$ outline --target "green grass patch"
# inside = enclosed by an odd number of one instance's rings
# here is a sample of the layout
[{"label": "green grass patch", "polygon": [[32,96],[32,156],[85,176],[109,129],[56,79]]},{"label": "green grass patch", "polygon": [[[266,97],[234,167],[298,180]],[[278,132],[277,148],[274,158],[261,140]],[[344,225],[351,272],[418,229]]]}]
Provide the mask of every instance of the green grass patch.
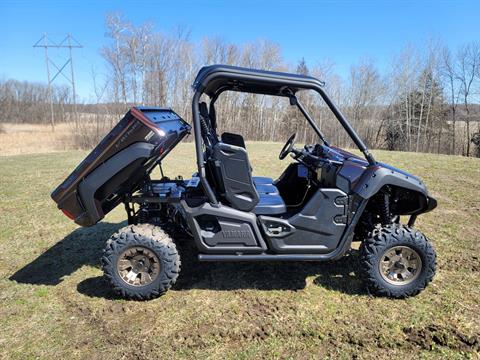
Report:
[{"label": "green grass patch", "polygon": [[[79,228],[57,210],[49,194],[85,156],[86,152],[76,152],[0,157],[0,319],[2,326],[0,337],[0,358],[92,358],[244,358],[364,358],[389,359],[393,357],[446,358],[458,359],[478,357],[480,344],[480,294],[478,229],[480,225],[480,160],[453,156],[375,151],[376,158],[420,176],[440,203],[435,211],[419,217],[417,227],[430,238],[438,253],[438,272],[432,284],[417,297],[405,300],[373,298],[366,293],[356,273],[357,257],[355,252],[335,263],[269,263],[247,264],[225,263],[198,263],[192,254],[183,254],[183,269],[178,286],[161,298],[146,302],[127,301],[116,298],[102,276],[99,261],[106,239],[125,222],[125,215],[122,208],[116,209],[97,225],[87,229]],[[288,163],[277,160],[282,143],[247,143],[255,175],[278,176]],[[193,144],[182,144],[167,158],[164,171],[171,176],[180,175],[188,177],[196,170]]]}]

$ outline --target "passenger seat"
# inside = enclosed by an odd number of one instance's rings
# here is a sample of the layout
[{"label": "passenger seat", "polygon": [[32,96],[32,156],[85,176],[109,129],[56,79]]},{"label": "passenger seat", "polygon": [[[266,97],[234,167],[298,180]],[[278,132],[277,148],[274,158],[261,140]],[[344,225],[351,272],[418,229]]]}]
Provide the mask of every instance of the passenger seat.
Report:
[{"label": "passenger seat", "polygon": [[286,206],[284,202],[279,193],[275,194],[265,194],[259,193],[260,198],[258,203],[253,210],[254,213],[258,215],[278,215],[282,214],[286,212]]},{"label": "passenger seat", "polygon": [[273,179],[266,177],[253,177],[253,181],[256,189],[259,194],[259,202],[254,209],[253,212],[258,215],[278,215],[286,212],[286,207],[284,202],[277,188],[273,183]]},{"label": "passenger seat", "polygon": [[263,177],[255,176],[254,175],[253,180],[256,185],[265,184],[273,184],[273,179],[268,177]]}]

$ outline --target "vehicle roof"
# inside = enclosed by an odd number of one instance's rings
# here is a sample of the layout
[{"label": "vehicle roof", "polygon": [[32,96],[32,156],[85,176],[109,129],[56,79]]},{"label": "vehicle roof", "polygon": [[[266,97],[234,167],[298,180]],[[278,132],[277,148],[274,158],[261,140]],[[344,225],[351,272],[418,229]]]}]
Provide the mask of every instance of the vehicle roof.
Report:
[{"label": "vehicle roof", "polygon": [[227,90],[254,93],[285,96],[284,91],[286,87],[295,92],[301,89],[310,89],[324,86],[324,82],[310,76],[297,74],[254,69],[225,65],[217,65],[204,66],[199,71],[192,86],[197,91],[202,91],[211,97],[217,93]]}]

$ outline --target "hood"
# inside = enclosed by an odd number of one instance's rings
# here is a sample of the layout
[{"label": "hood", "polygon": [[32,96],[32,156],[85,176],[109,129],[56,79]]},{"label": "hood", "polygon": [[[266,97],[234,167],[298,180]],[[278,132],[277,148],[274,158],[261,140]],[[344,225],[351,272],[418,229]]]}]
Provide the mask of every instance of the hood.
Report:
[{"label": "hood", "polygon": [[[345,160],[348,160],[362,165],[363,166],[368,167],[370,163],[363,158],[340,148],[334,147],[330,147]],[[396,172],[414,179],[420,181],[418,177],[411,174],[401,169],[397,168],[385,163],[377,161],[376,165],[385,169],[392,170]]]},{"label": "hood", "polygon": [[387,169],[390,170],[392,170],[396,172],[418,181],[422,181],[421,180],[420,178],[405,171],[401,169],[397,168],[385,163],[379,162],[377,162],[377,165]]}]

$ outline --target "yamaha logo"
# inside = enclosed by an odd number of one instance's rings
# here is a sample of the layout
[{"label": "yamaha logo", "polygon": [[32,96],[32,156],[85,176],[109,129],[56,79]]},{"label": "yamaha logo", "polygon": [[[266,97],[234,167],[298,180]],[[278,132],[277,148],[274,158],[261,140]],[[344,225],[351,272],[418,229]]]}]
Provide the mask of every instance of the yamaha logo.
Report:
[{"label": "yamaha logo", "polygon": [[250,234],[248,231],[234,230],[225,230],[221,232],[224,239],[225,238],[250,238]]}]

